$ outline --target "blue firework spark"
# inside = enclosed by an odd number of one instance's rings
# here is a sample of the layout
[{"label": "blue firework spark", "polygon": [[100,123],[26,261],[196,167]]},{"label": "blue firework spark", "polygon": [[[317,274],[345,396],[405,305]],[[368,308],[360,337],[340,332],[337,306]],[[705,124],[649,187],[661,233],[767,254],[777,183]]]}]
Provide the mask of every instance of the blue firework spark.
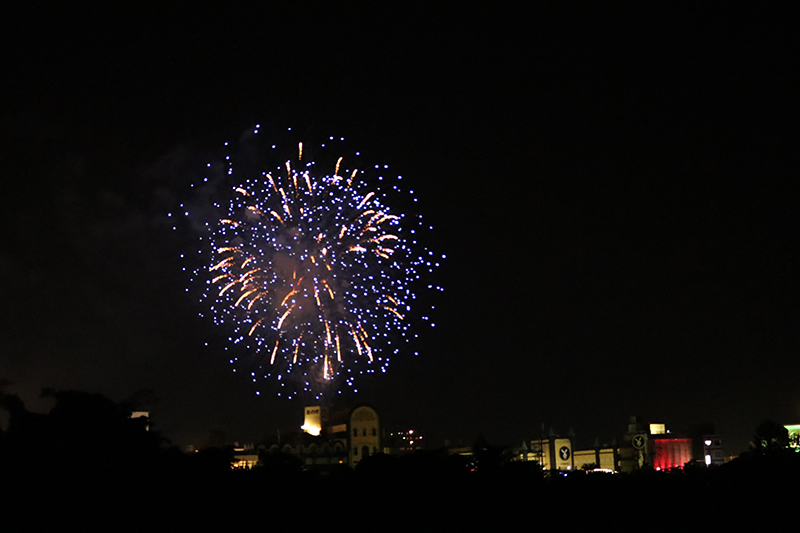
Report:
[{"label": "blue firework spark", "polygon": [[[416,241],[423,217],[407,215],[390,209],[375,181],[383,182],[386,168],[376,165],[368,172],[352,167],[340,156],[325,169],[303,155],[303,143],[298,143],[290,160],[273,161],[273,167],[246,171],[240,177],[232,160],[227,158],[227,174],[232,183],[227,209],[219,219],[207,224],[208,263],[194,271],[194,281],[203,287],[202,302],[210,309],[215,323],[230,329],[229,341],[257,354],[257,368],[250,373],[254,383],[263,377],[278,382],[278,394],[292,396],[302,390],[319,397],[329,391],[341,391],[337,384],[343,382],[352,387],[357,374],[386,371],[390,359],[411,336],[409,315],[415,310],[418,286],[441,290],[424,282],[439,264],[430,251]],[[402,176],[394,177],[393,193],[414,193],[402,190]]]}]

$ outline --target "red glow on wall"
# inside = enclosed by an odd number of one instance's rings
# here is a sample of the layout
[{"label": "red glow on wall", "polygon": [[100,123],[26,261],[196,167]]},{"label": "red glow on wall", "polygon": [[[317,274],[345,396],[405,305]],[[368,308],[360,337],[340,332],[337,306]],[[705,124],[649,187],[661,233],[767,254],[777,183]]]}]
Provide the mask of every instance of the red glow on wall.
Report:
[{"label": "red glow on wall", "polygon": [[653,465],[655,469],[668,470],[674,468],[682,468],[688,462],[692,460],[691,447],[691,438],[671,438],[669,439],[654,439],[655,449],[655,455]]}]

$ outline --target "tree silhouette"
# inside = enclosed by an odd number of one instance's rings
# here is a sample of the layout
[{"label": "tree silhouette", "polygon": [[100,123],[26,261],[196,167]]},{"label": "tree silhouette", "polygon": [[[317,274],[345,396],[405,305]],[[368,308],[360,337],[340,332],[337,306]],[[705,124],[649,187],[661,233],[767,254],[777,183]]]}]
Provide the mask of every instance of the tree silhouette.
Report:
[{"label": "tree silhouette", "polygon": [[756,427],[755,432],[751,446],[756,453],[763,454],[773,453],[780,450],[787,448],[789,444],[789,432],[785,427],[771,420],[765,420]]},{"label": "tree silhouette", "polygon": [[156,457],[162,450],[163,440],[157,432],[147,430],[147,419],[132,419],[130,409],[101,395],[77,391],[57,391],[45,388],[43,395],[55,398],[55,404],[49,413],[35,413],[28,411],[19,396],[10,394],[0,394],[0,407],[9,413],[8,428],[4,434],[0,451],[0,459],[8,465],[23,465],[29,470],[72,472],[78,471],[83,474],[105,470],[135,469],[155,462]]}]

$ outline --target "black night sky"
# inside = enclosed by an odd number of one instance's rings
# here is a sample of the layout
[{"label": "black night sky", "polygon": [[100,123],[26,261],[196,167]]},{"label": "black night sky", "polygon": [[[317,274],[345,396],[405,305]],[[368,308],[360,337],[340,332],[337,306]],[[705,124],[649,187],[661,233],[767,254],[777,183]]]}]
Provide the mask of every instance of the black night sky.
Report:
[{"label": "black night sky", "polygon": [[363,380],[358,395],[348,393],[342,402],[367,402],[378,408],[388,428],[419,427],[438,445],[446,439],[472,442],[480,431],[491,443],[513,443],[538,436],[542,423],[591,442],[621,435],[631,414],[678,429],[711,421],[737,454],[761,420],[800,423],[800,339],[798,219],[798,5],[760,2],[748,10],[699,7],[602,8],[580,5],[536,9],[404,8],[350,3],[336,8],[291,2],[289,7],[148,8],[112,6],[85,12],[63,2],[42,10],[3,8],[0,107],[0,224],[0,376],[36,410],[49,407],[37,394],[44,387],[102,392],[117,401],[150,388],[155,426],[180,445],[220,427],[231,440],[250,440],[301,424],[302,402],[261,394],[228,364],[187,285],[179,254],[189,246],[164,218],[223,145],[259,123],[267,130],[296,129],[311,141],[337,135],[377,163],[388,163],[416,188],[419,208],[435,227],[427,245],[448,258],[436,277],[446,290],[434,297],[436,328],[422,331],[421,356],[397,356],[387,375]]}]

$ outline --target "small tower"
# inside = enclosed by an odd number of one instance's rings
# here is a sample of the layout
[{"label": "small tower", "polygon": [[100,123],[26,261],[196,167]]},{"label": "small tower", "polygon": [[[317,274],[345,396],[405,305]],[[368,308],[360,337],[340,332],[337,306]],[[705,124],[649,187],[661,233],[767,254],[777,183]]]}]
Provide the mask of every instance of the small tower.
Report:
[{"label": "small tower", "polygon": [[315,436],[319,436],[324,428],[328,426],[328,411],[326,406],[307,406],[305,409],[304,424],[300,427],[305,432]]}]

